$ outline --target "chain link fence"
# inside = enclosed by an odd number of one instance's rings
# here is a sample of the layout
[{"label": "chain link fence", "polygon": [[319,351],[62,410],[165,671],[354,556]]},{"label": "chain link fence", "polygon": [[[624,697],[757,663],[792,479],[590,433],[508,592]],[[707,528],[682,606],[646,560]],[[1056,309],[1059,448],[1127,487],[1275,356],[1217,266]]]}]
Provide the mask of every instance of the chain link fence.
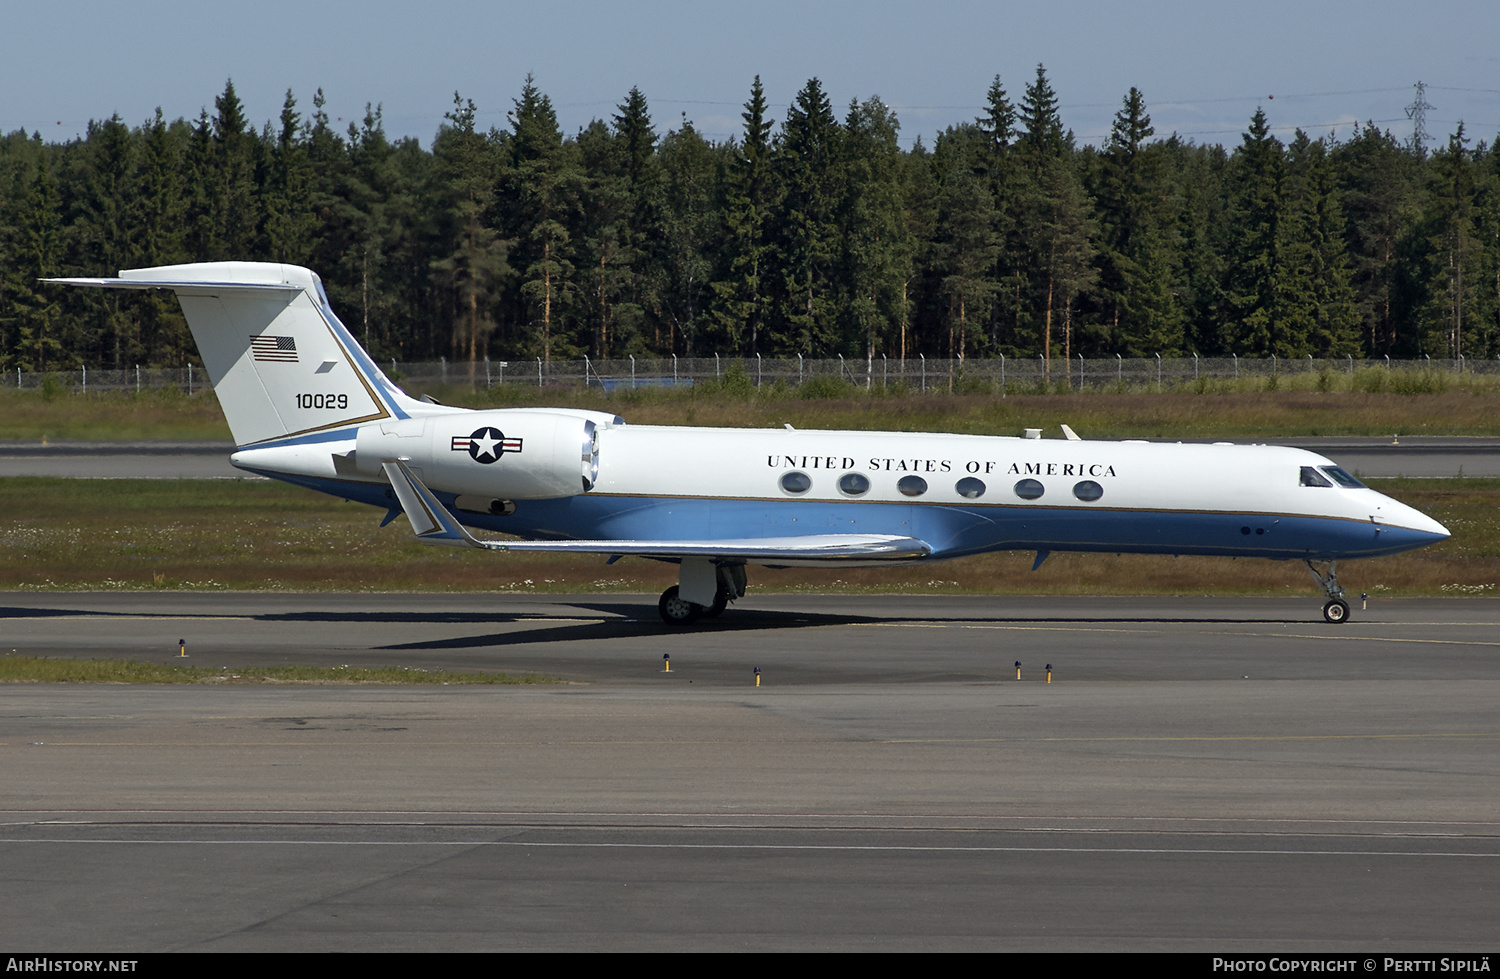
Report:
[{"label": "chain link fence", "polygon": [[[607,390],[656,387],[684,387],[737,375],[753,386],[842,383],[869,389],[903,388],[908,391],[1022,393],[1043,390],[1153,389],[1174,390],[1197,381],[1347,374],[1373,369],[1408,375],[1436,372],[1452,375],[1500,375],[1500,360],[1434,359],[1401,360],[1173,357],[1090,359],[995,358],[955,360],[918,357],[901,360],[882,357],[855,359],[769,358],[647,358],[558,360],[386,361],[380,365],[398,384],[413,391],[451,387],[489,388],[504,384],[544,387],[597,387]],[[46,371],[11,370],[0,384],[22,390],[99,391],[146,391],[175,388],[191,395],[212,387],[203,367]]]}]

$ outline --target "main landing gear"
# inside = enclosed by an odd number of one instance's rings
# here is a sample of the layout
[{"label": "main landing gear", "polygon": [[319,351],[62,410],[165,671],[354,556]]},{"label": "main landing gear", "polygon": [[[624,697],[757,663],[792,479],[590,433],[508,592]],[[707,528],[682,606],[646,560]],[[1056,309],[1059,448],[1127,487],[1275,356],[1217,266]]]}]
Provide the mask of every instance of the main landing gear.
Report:
[{"label": "main landing gear", "polygon": [[1339,586],[1336,575],[1336,561],[1328,561],[1326,574],[1317,569],[1311,559],[1304,562],[1310,573],[1329,599],[1323,608],[1323,615],[1326,621],[1333,624],[1341,624],[1347,621],[1351,611],[1348,602],[1344,600],[1345,590]]},{"label": "main landing gear", "polygon": [[[684,559],[679,583],[664,591],[659,601],[659,614],[667,625],[678,627],[690,625],[701,617],[716,618],[724,611],[728,603],[744,596],[746,584],[745,565],[715,565],[707,561]],[[708,597],[704,594],[710,588],[712,597],[706,605],[692,601],[682,595],[685,590],[696,596]]]}]

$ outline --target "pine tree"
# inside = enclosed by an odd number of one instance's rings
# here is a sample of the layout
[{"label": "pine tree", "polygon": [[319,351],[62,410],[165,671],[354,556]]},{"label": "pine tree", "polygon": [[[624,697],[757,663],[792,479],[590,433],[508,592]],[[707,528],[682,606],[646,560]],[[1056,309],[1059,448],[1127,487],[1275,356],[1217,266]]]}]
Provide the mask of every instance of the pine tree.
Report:
[{"label": "pine tree", "polygon": [[209,198],[211,202],[214,238],[209,245],[213,260],[243,260],[257,258],[262,254],[256,246],[261,220],[256,175],[261,144],[250,128],[231,79],[222,94],[215,99]]},{"label": "pine tree", "polygon": [[1345,221],[1336,179],[1324,140],[1310,141],[1299,131],[1292,147],[1290,165],[1297,177],[1296,221],[1287,222],[1302,239],[1296,252],[1289,249],[1290,261],[1301,267],[1305,256],[1305,276],[1308,283],[1308,307],[1305,319],[1305,339],[1300,351],[1326,357],[1352,354],[1357,346],[1358,319],[1345,244]]},{"label": "pine tree", "polygon": [[845,333],[849,341],[858,342],[867,359],[886,346],[881,336],[898,328],[902,313],[900,292],[910,274],[911,261],[901,180],[899,124],[894,112],[875,96],[863,102],[852,102],[844,125],[845,187],[842,196],[841,218],[843,251],[839,276],[843,294],[840,304],[848,324]]},{"label": "pine tree", "polygon": [[314,229],[311,195],[312,168],[303,137],[301,116],[296,110],[296,101],[292,92],[288,89],[280,116],[280,126],[270,155],[268,180],[263,194],[265,217],[265,253],[271,260],[306,266],[311,260]]},{"label": "pine tree", "polygon": [[724,209],[726,267],[713,285],[717,299],[715,317],[730,352],[752,354],[758,353],[766,323],[766,273],[768,269],[768,226],[777,192],[771,165],[770,121],[766,116],[767,105],[761,80],[757,74],[743,112],[743,137],[735,148],[726,179],[726,197]]},{"label": "pine tree", "polygon": [[774,345],[780,352],[825,355],[834,352],[838,342],[830,274],[838,249],[837,207],[840,185],[840,129],[819,79],[813,78],[799,91],[778,137],[776,158],[778,179],[783,191],[776,232],[778,328]]},{"label": "pine tree", "polygon": [[932,259],[944,310],[947,356],[962,363],[968,354],[972,324],[983,324],[996,286],[989,275],[1000,247],[994,228],[993,201],[978,172],[984,151],[983,136],[974,126],[951,128],[940,135],[933,158],[939,182],[935,236]]},{"label": "pine tree", "polygon": [[9,290],[15,319],[16,353],[20,363],[37,372],[54,369],[66,352],[60,338],[61,307],[56,288],[39,284],[38,279],[59,275],[63,250],[63,228],[58,186],[46,156],[41,155],[21,209],[20,242]]},{"label": "pine tree", "polygon": [[433,147],[449,187],[447,253],[432,266],[453,294],[455,319],[452,344],[453,356],[467,358],[472,379],[480,356],[487,350],[488,335],[494,328],[492,305],[501,280],[509,271],[506,259],[509,244],[501,239],[492,226],[494,194],[499,162],[493,142],[475,128],[476,108],[472,100],[464,100],[455,91],[454,108],[444,116],[447,121]]},{"label": "pine tree", "polygon": [[1100,278],[1097,284],[1109,350],[1139,356],[1178,350],[1181,345],[1182,313],[1174,294],[1173,234],[1160,155],[1144,142],[1155,133],[1141,92],[1132,87],[1115,117],[1109,142],[1101,157],[1098,202],[1100,218]]},{"label": "pine tree", "polygon": [[1281,270],[1279,248],[1283,240],[1281,226],[1283,207],[1281,196],[1284,164],[1282,145],[1271,133],[1263,110],[1257,108],[1234,161],[1238,192],[1231,220],[1231,259],[1227,298],[1232,318],[1232,349],[1243,354],[1288,356],[1291,350],[1282,325],[1275,321],[1278,310],[1277,278]]},{"label": "pine tree", "polygon": [[1472,301],[1473,266],[1480,253],[1474,242],[1473,216],[1475,192],[1475,173],[1464,125],[1460,120],[1444,151],[1434,155],[1429,235],[1434,252],[1440,256],[1440,266],[1433,278],[1431,322],[1442,324],[1439,330],[1448,356],[1455,359],[1467,353],[1465,341],[1466,313]]},{"label": "pine tree", "polygon": [[511,229],[516,241],[514,252],[521,279],[521,298],[525,308],[524,321],[532,325],[533,345],[543,360],[549,362],[559,341],[570,352],[573,348],[559,331],[562,311],[576,290],[571,250],[570,221],[574,218],[582,188],[582,175],[566,151],[550,99],[539,91],[529,74],[509,118],[513,129],[508,141],[507,202],[513,210]]}]

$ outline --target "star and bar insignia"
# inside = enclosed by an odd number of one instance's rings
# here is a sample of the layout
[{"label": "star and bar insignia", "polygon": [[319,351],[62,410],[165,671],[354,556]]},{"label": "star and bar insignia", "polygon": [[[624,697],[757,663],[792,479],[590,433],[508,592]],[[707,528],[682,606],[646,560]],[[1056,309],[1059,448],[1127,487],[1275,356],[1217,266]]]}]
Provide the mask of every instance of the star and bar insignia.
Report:
[{"label": "star and bar insignia", "polygon": [[478,429],[469,436],[453,436],[451,443],[451,451],[467,451],[473,460],[482,464],[490,464],[496,461],[505,453],[518,453],[522,451],[523,440],[519,438],[507,438],[499,429],[487,426]]}]

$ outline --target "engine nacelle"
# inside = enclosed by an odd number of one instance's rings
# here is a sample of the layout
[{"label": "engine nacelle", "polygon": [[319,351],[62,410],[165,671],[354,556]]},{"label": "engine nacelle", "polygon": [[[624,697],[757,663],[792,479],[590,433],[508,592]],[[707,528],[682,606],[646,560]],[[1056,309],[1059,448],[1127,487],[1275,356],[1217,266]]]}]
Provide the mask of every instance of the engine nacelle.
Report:
[{"label": "engine nacelle", "polygon": [[367,425],[358,429],[354,462],[358,472],[379,476],[383,460],[402,459],[429,488],[452,493],[506,500],[559,498],[588,492],[598,477],[597,430],[619,422],[618,416],[600,415],[599,423],[582,413],[524,409],[455,412]]}]

